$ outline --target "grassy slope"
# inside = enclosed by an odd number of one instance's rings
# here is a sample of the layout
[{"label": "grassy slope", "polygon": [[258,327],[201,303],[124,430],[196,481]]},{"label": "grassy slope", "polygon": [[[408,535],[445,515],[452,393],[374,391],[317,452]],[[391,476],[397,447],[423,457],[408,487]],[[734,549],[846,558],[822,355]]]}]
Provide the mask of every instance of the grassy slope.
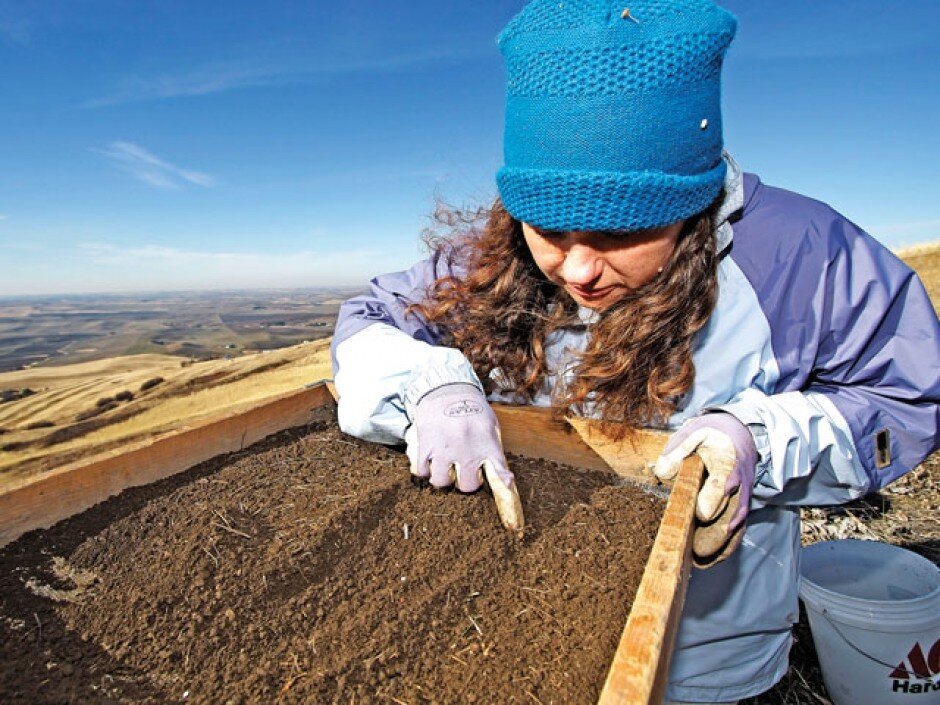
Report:
[{"label": "grassy slope", "polygon": [[[6,431],[0,438],[0,448],[19,443],[20,449],[0,451],[0,488],[28,476],[106,449],[174,428],[206,415],[250,404],[331,376],[327,339],[265,353],[189,364],[181,358],[161,355],[138,355],[51,368],[39,368],[0,374],[0,389],[29,387],[39,392],[33,396],[0,405],[0,427]],[[78,425],[75,416],[94,408],[97,400],[125,390],[135,393],[135,398],[95,418],[96,429]],[[160,376],[166,381],[144,393],[139,391],[143,381]],[[75,437],[49,445],[51,435],[64,432]],[[53,422],[53,427],[29,430],[25,427],[38,421]]]},{"label": "grassy slope", "polygon": [[24,370],[11,371],[0,374],[0,388],[22,387],[43,388],[53,386],[63,386],[80,380],[95,379],[108,375],[148,369],[167,368],[180,368],[181,361],[179,357],[158,354],[136,356],[116,357],[64,366],[34,367]]},{"label": "grassy slope", "polygon": [[940,242],[906,248],[898,252],[898,256],[916,271],[925,285],[936,310],[940,311]]},{"label": "grassy slope", "polygon": [[140,355],[114,358],[57,367],[40,367],[0,374],[0,389],[30,388],[38,393],[17,402],[0,405],[0,426],[12,432],[32,422],[50,421],[60,425],[66,423],[75,415],[92,407],[99,398],[112,395],[126,389],[136,393],[145,380],[158,376],[172,378],[180,375],[182,359],[164,355]]}]

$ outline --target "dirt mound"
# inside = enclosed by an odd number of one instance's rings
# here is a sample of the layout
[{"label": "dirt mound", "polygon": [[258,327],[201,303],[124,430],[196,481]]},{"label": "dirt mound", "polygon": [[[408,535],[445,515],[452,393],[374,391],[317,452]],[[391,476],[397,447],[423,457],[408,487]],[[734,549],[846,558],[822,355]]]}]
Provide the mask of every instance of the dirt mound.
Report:
[{"label": "dirt mound", "polygon": [[132,491],[45,531],[31,533],[0,552],[0,699],[4,702],[365,702],[594,703],[603,683],[661,517],[664,502],[633,487],[619,487],[615,476],[512,457],[530,525],[521,541],[500,528],[491,496],[483,492],[468,496],[413,486],[403,454],[343,436],[330,421],[279,434],[245,451],[214,460],[155,485]]}]

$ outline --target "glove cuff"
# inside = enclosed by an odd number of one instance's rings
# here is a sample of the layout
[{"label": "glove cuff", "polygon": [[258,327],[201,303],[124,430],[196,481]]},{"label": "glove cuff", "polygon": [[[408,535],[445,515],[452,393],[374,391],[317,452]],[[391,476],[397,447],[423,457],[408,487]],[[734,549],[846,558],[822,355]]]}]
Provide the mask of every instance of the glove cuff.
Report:
[{"label": "glove cuff", "polygon": [[444,386],[458,384],[469,384],[475,387],[484,395],[483,386],[469,362],[460,352],[454,349],[448,349],[449,354],[442,360],[437,361],[433,364],[422,368],[415,369],[404,386],[402,398],[408,419],[413,423],[418,403],[429,393]]},{"label": "glove cuff", "polygon": [[704,410],[710,413],[724,413],[732,416],[745,426],[750,433],[756,452],[756,462],[754,482],[757,483],[770,467],[771,461],[770,443],[767,429],[755,406],[751,402],[742,400]]}]

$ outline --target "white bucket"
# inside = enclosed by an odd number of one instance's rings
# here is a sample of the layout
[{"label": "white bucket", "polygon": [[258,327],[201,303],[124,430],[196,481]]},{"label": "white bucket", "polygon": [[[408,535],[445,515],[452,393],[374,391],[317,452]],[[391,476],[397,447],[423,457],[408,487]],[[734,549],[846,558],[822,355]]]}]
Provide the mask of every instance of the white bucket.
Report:
[{"label": "white bucket", "polygon": [[887,705],[895,703],[940,704],[940,570],[925,558],[906,550],[879,542],[852,540],[835,540],[810,545],[802,550],[800,596],[805,604],[826,687],[835,705]]}]

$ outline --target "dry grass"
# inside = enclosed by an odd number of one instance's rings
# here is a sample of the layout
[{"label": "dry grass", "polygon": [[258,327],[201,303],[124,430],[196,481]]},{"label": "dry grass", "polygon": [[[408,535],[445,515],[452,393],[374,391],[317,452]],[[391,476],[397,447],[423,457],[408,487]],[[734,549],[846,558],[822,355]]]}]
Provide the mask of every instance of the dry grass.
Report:
[{"label": "dry grass", "polygon": [[28,369],[0,373],[0,388],[30,387],[35,388],[54,388],[67,387],[83,380],[94,380],[122,373],[132,374],[138,371],[150,369],[175,369],[180,367],[181,358],[176,356],[149,354],[115,357],[63,366],[33,367]]},{"label": "dry grass", "polygon": [[935,310],[940,311],[940,242],[908,247],[895,253],[912,268],[916,271],[924,283],[930,297],[934,304]]},{"label": "dry grass", "polygon": [[59,367],[37,368],[0,374],[0,389],[30,388],[38,393],[19,402],[0,404],[0,426],[12,432],[40,418],[62,425],[69,423],[74,416],[95,406],[97,399],[111,396],[127,388],[134,388],[148,378],[160,374],[180,375],[183,371],[180,358],[161,355],[142,355],[110,359]]},{"label": "dry grass", "polygon": [[[328,339],[288,348],[231,359],[186,364],[179,358],[146,355],[52,368],[0,374],[0,388],[33,387],[39,393],[25,399],[0,405],[0,428],[5,429],[3,444],[17,449],[0,452],[0,487],[13,485],[29,477],[83,457],[176,428],[204,416],[223,411],[233,411],[330,376]],[[129,389],[138,390],[143,383],[156,376],[164,377],[164,382],[96,415],[94,425],[83,421],[96,407],[97,401]],[[52,428],[28,428],[40,420],[56,424]]]}]

